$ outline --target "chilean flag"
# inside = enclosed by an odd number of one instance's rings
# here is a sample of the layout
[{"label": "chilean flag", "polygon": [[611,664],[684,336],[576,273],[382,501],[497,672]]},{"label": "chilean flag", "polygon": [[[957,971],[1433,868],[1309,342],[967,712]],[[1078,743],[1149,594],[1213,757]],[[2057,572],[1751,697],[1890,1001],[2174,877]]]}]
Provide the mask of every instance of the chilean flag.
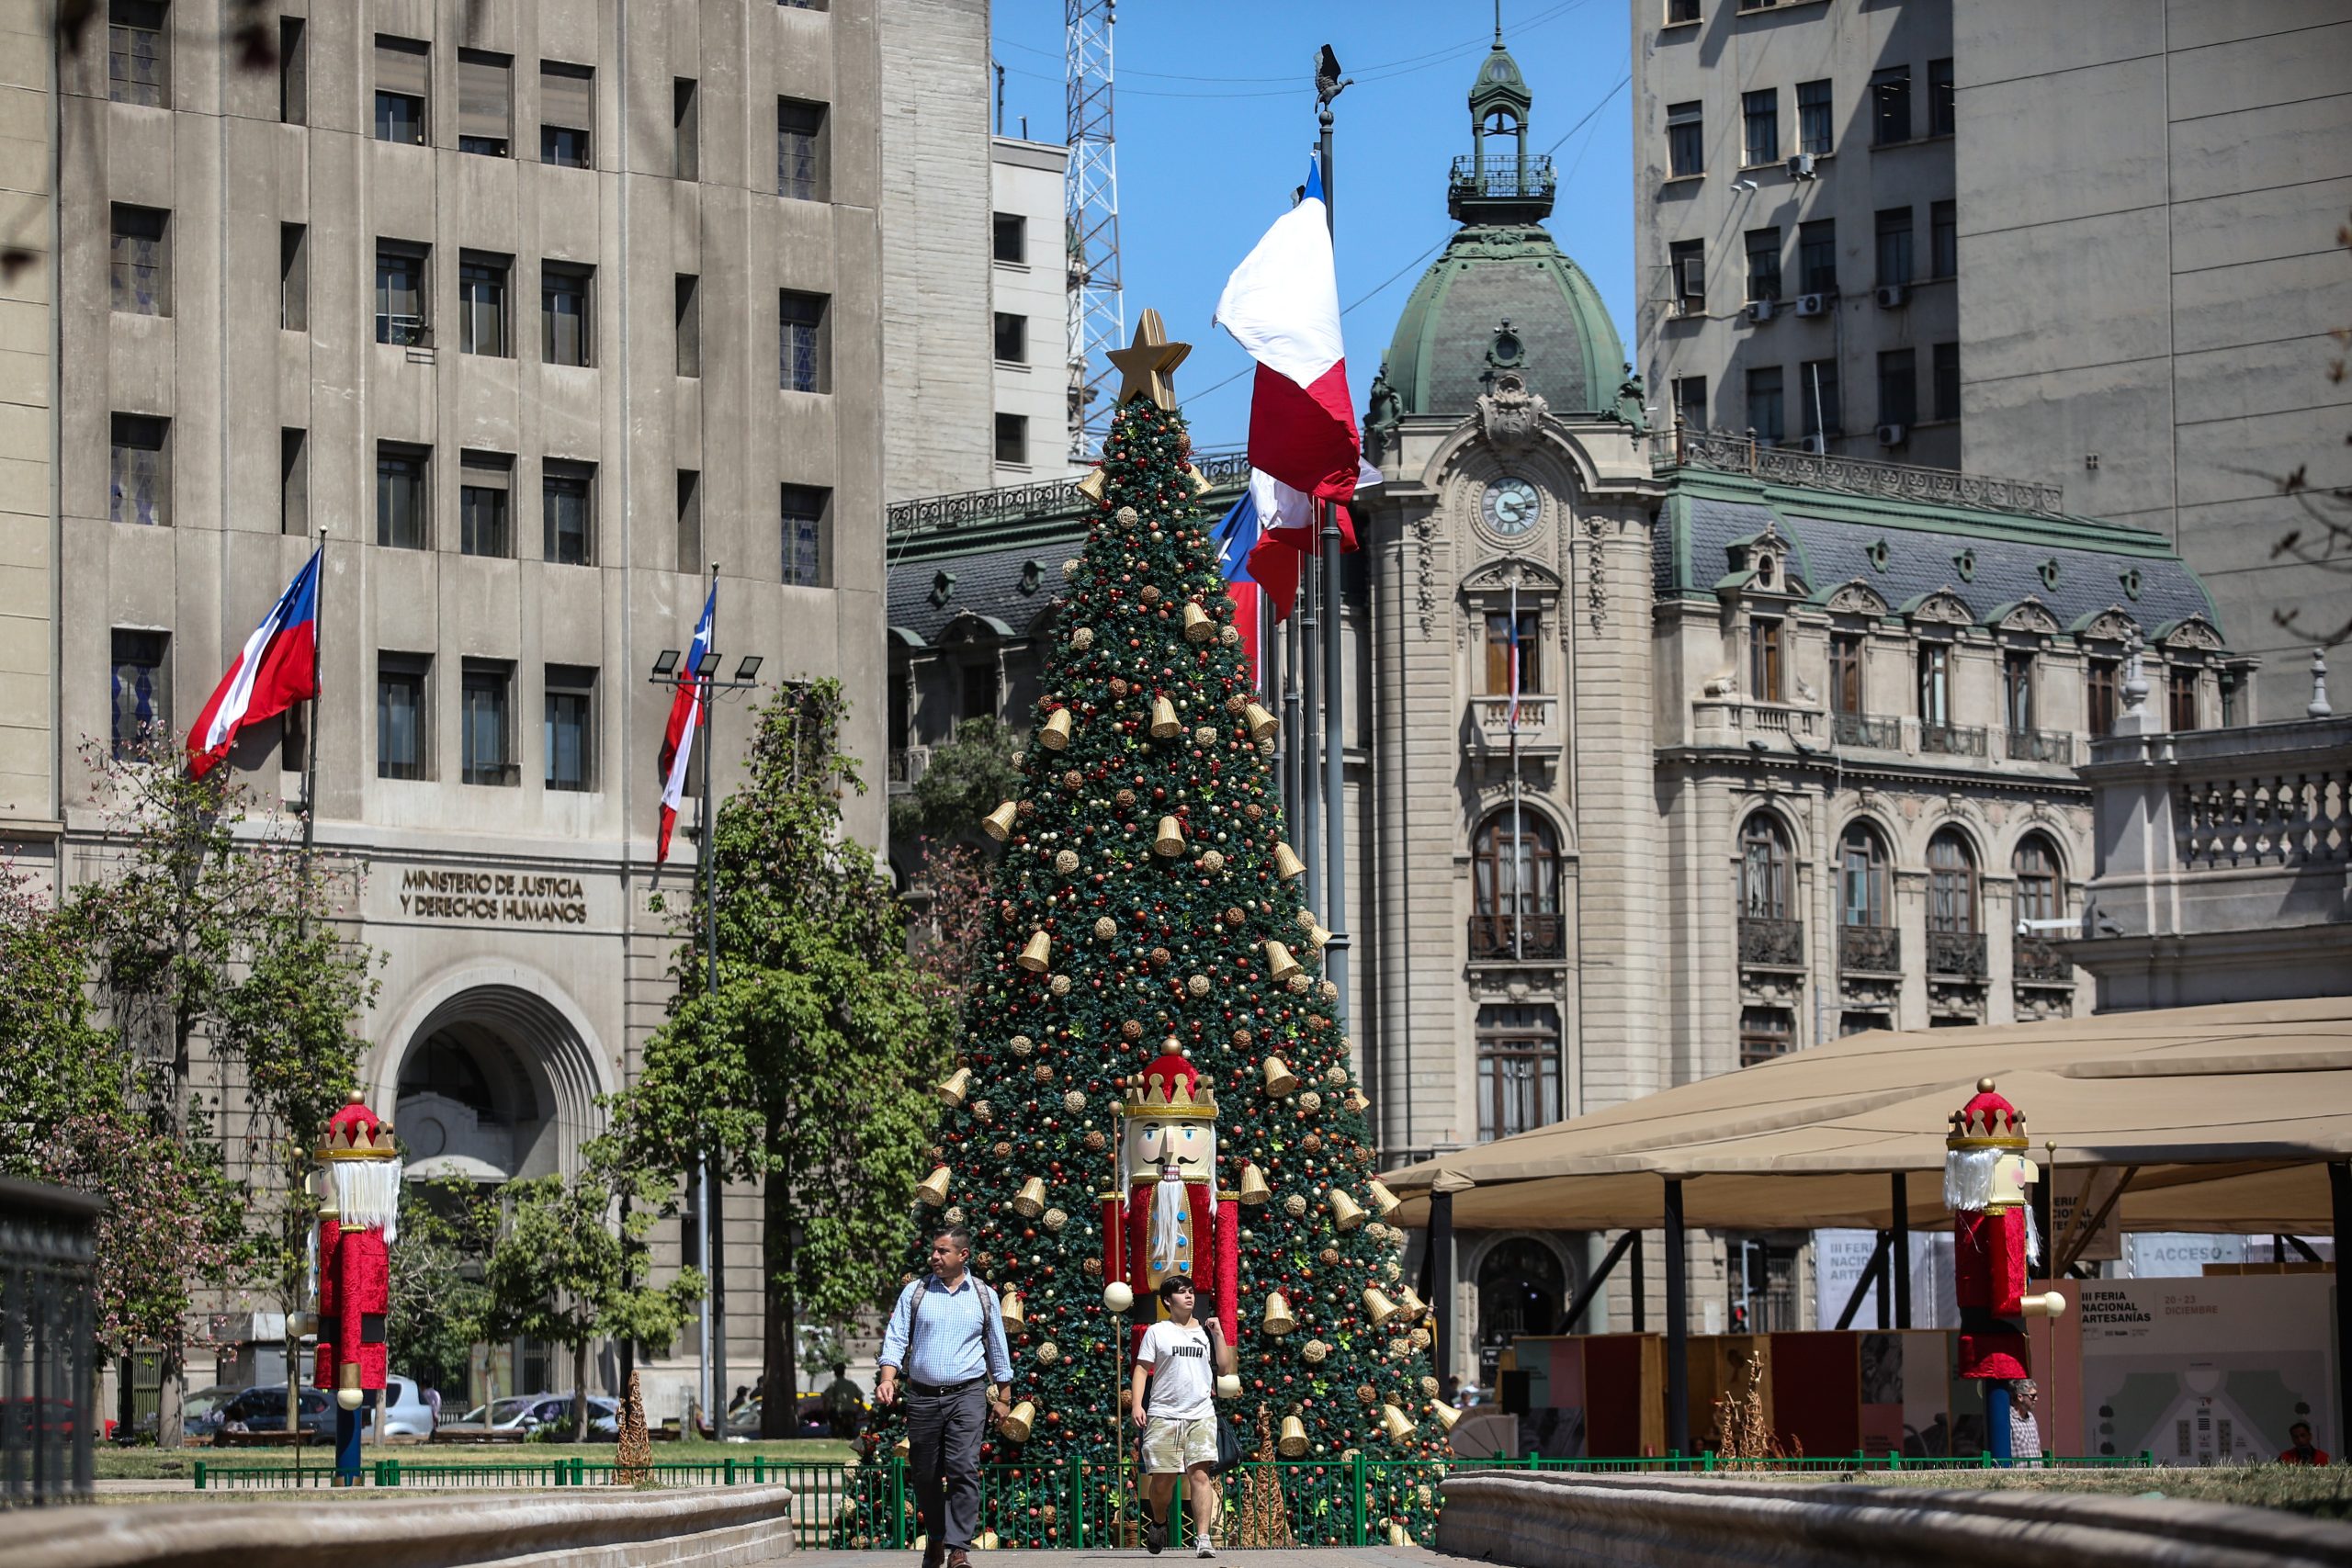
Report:
[{"label": "chilean flag", "polygon": [[226,757],[243,726],[277,716],[296,703],[316,698],[318,687],[315,658],[321,547],[313,553],[251,636],[198,716],[187,739],[190,775],[203,778]]},{"label": "chilean flag", "polygon": [[704,716],[702,710],[703,683],[694,678],[711,649],[718,583],[714,578],[707,602],[680,671],[688,678],[677,685],[659,758],[662,784],[656,865],[665,862],[687,776],[695,732]]},{"label": "chilean flag", "polygon": [[1248,452],[1252,466],[1310,497],[1343,502],[1355,493],[1362,448],[1347,382],[1334,257],[1319,164],[1312,162],[1303,198],[1274,223],[1229,278],[1214,315],[1256,362]]}]

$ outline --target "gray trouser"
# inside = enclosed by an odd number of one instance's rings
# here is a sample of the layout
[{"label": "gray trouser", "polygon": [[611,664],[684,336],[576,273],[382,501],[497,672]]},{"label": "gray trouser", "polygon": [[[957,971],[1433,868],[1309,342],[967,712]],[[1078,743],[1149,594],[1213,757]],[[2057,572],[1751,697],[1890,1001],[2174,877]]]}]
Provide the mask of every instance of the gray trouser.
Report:
[{"label": "gray trouser", "polygon": [[977,1382],[960,1392],[947,1395],[927,1394],[910,1387],[906,1393],[910,1464],[921,1517],[932,1548],[969,1549],[978,1525],[979,1499],[978,1456],[986,1418],[986,1384]]}]

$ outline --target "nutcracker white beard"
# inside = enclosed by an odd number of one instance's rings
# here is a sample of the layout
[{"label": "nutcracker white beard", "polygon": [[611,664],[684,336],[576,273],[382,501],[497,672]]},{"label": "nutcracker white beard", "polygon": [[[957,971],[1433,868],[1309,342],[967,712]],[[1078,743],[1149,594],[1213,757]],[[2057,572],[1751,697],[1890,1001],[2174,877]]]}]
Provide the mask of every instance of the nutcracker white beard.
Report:
[{"label": "nutcracker white beard", "polygon": [[1160,1178],[1154,1190],[1150,1223],[1151,1265],[1156,1273],[1166,1274],[1175,1270],[1181,1227],[1187,1209],[1185,1186],[1179,1168],[1171,1164],[1161,1167]]},{"label": "nutcracker white beard", "polygon": [[345,1229],[360,1229],[380,1225],[386,1244],[396,1242],[397,1219],[402,1179],[402,1161],[392,1159],[340,1159],[328,1162],[338,1223]]},{"label": "nutcracker white beard", "polygon": [[[1992,1206],[1998,1162],[2004,1157],[2004,1151],[1991,1148],[1948,1151],[1944,1175],[1944,1202],[1951,1212],[1984,1212]],[[2031,1202],[2019,1205],[2024,1211],[2029,1253],[2039,1258],[2041,1242]]]}]

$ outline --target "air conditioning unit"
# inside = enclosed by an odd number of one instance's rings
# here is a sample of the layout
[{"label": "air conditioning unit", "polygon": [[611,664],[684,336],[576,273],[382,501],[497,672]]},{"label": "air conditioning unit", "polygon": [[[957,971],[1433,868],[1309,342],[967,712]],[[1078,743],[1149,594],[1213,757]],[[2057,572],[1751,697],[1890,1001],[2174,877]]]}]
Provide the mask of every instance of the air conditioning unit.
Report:
[{"label": "air conditioning unit", "polygon": [[1792,156],[1787,162],[1787,170],[1792,177],[1801,180],[1811,180],[1816,177],[1814,154],[1807,152],[1800,152]]},{"label": "air conditioning unit", "polygon": [[1876,290],[1876,301],[1879,308],[1888,310],[1902,308],[1907,301],[1907,286],[1898,284],[1879,286]]},{"label": "air conditioning unit", "polygon": [[1766,299],[1749,301],[1746,308],[1748,318],[1754,323],[1769,322],[1773,317],[1778,304],[1774,299]]},{"label": "air conditioning unit", "polygon": [[1907,433],[1906,426],[1901,423],[1883,423],[1876,427],[1876,436],[1880,445],[1886,447],[1901,446],[1905,441]]},{"label": "air conditioning unit", "polygon": [[1814,317],[1826,314],[1828,307],[1828,298],[1824,292],[1800,294],[1795,303],[1795,314],[1801,317]]},{"label": "air conditioning unit", "polygon": [[1826,436],[1818,433],[1801,436],[1799,445],[1802,450],[1811,455],[1826,455]]}]

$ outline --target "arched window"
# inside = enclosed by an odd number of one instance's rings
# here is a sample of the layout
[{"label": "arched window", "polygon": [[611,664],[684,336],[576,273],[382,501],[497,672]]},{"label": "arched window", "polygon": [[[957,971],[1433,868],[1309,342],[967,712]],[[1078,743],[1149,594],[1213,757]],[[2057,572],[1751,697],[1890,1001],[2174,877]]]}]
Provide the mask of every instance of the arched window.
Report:
[{"label": "arched window", "polygon": [[1885,928],[1891,925],[1887,855],[1883,839],[1871,824],[1859,821],[1849,826],[1842,836],[1840,852],[1840,898],[1841,922],[1849,927]]},{"label": "arched window", "polygon": [[1768,812],[1758,812],[1747,818],[1741,830],[1741,915],[1747,919],[1789,920],[1792,906],[1789,839],[1778,819]]},{"label": "arched window", "polygon": [[1932,933],[1973,934],[1979,931],[1977,867],[1965,840],[1958,830],[1948,828],[1937,833],[1929,842],[1928,856],[1929,873],[1928,930]]},{"label": "arched window", "polygon": [[1483,820],[1473,839],[1474,885],[1472,957],[1557,958],[1565,953],[1559,908],[1559,858],[1556,836],[1548,821],[1536,812],[1506,807]]},{"label": "arched window", "polygon": [[2018,844],[2013,855],[2018,918],[2021,920],[2050,920],[2064,918],[2065,911],[2064,884],[2057,854],[2047,838],[2038,833],[2027,836]]},{"label": "arched window", "polygon": [[1500,1242],[1479,1264],[1477,1271],[1479,1347],[1482,1373],[1491,1387],[1499,1355],[1520,1335],[1548,1335],[1555,1329],[1566,1301],[1567,1281],[1556,1254],[1540,1241],[1521,1236]]}]

